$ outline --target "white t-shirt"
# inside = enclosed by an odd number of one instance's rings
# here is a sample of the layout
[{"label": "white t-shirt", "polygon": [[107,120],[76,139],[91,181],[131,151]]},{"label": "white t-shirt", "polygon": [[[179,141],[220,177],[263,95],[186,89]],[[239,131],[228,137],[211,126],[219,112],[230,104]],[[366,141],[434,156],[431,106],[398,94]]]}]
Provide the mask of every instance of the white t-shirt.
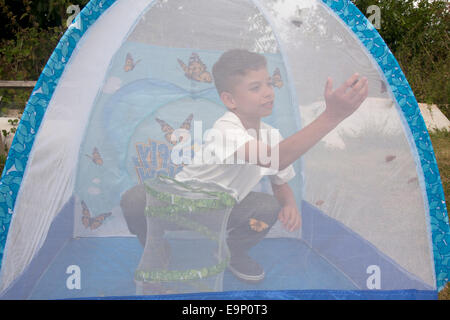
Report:
[{"label": "white t-shirt", "polygon": [[[206,138],[201,151],[196,151],[192,163],[185,165],[181,171],[174,176],[176,180],[184,182],[188,181],[194,185],[198,185],[208,190],[215,189],[214,186],[217,185],[229,192],[239,202],[245,198],[248,194],[260,181],[266,175],[268,175],[272,183],[279,185],[286,183],[296,175],[292,165],[280,171],[272,168],[267,168],[252,164],[246,163],[242,160],[237,163],[233,162],[235,151],[249,141],[256,138],[256,131],[247,131],[237,115],[232,112],[228,111],[214,123],[212,130],[205,133]],[[278,130],[267,124],[261,121],[260,124],[260,140],[272,147],[277,145],[283,138]]]}]

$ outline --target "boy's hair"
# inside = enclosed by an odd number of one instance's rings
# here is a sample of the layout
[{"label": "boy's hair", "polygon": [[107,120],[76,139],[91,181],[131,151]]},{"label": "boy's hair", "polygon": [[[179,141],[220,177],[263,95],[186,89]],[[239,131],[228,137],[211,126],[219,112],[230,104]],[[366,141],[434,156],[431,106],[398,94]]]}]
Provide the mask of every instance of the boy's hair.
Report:
[{"label": "boy's hair", "polygon": [[242,49],[233,49],[224,53],[214,65],[212,69],[213,76],[215,85],[219,95],[224,91],[231,92],[236,82],[238,76],[245,76],[249,70],[258,70],[264,67],[267,67],[267,63],[266,59],[263,55]]}]

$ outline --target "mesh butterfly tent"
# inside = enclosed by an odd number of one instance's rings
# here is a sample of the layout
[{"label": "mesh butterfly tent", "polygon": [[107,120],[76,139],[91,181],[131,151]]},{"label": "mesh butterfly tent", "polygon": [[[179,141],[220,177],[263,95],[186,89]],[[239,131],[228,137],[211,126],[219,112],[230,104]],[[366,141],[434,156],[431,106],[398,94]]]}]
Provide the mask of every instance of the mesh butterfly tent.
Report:
[{"label": "mesh butterfly tent", "polygon": [[[1,179],[0,212],[0,292],[2,299],[53,299],[110,297],[217,298],[358,298],[435,298],[449,279],[450,234],[446,207],[440,177],[428,133],[413,94],[397,62],[373,26],[349,0],[289,0],[134,0],[92,0],[68,28],[42,73],[22,116]],[[369,96],[356,111],[289,167],[290,171],[271,171],[249,163],[239,164],[238,178],[225,184],[199,179],[178,179],[193,166],[179,161],[179,154],[193,160],[210,141],[206,132],[220,121],[237,124],[217,92],[211,69],[225,51],[241,48],[264,56],[275,99],[273,110],[262,119],[265,128],[276,129],[277,135],[267,140],[273,146],[312,123],[325,110],[324,85],[329,76],[339,85],[356,72],[368,78]],[[275,186],[288,183],[302,218],[301,229],[287,230],[281,221],[246,217],[247,212],[278,212],[282,205],[273,202]],[[248,242],[251,234],[261,237],[248,248],[248,256],[264,269],[264,279],[244,282],[230,265],[234,248]],[[244,199],[235,198],[230,187],[246,179],[245,173],[253,170],[259,174]],[[229,227],[237,207],[245,221],[241,229]],[[133,224],[124,211],[133,209],[142,219]],[[252,195],[254,205],[241,205]],[[144,228],[142,237],[132,228]],[[189,133],[188,140],[174,133]],[[228,240],[234,231],[236,244]]]}]

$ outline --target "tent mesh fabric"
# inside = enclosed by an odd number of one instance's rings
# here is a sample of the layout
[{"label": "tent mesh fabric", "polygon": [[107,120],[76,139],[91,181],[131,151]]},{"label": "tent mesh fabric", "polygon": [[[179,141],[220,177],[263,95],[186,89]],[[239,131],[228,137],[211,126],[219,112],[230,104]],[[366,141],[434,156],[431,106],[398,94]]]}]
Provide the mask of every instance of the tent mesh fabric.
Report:
[{"label": "tent mesh fabric", "polygon": [[[412,91],[397,62],[375,29],[350,1],[242,0],[135,0],[132,5],[125,0],[91,0],[67,30],[42,73],[22,116],[2,175],[0,191],[0,295],[5,299],[46,299],[153,296],[176,297],[180,294],[242,298],[263,297],[324,297],[338,293],[370,299],[378,294],[389,297],[432,297],[449,281],[450,233],[442,186],[430,139]],[[233,153],[249,141],[262,141],[273,150],[298,133],[323,129],[316,125],[331,108],[325,84],[331,77],[333,91],[343,86],[356,73],[368,79],[368,94],[356,111],[319,137],[306,151],[283,168],[258,165],[233,158]],[[244,63],[235,55],[221,71],[216,66],[225,53],[239,48],[265,61],[230,77],[224,96],[217,85],[221,75]],[[298,213],[302,223],[291,229],[294,220],[282,218],[289,212]]]}]

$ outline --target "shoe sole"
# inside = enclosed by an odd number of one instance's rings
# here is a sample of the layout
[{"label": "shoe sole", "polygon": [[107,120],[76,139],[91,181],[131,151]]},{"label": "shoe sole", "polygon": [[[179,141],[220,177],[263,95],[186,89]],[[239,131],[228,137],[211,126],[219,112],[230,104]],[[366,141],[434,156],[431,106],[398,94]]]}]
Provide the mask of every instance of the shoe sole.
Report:
[{"label": "shoe sole", "polygon": [[230,265],[229,264],[228,268],[234,275],[240,279],[251,282],[258,282],[262,281],[265,277],[265,272],[259,275],[248,275],[241,273],[235,269]]}]

